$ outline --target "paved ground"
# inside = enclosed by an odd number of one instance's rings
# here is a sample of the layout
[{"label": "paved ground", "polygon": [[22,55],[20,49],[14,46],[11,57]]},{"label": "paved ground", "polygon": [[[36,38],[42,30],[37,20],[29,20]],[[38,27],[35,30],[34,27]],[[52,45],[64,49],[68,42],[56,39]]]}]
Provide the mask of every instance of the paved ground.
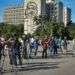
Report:
[{"label": "paved ground", "polygon": [[24,60],[30,64],[25,64],[23,68],[22,66],[22,72],[21,69],[18,73],[15,69],[15,71],[11,73],[5,73],[1,75],[75,75],[75,57],[70,56],[72,55],[66,55],[68,56],[63,55],[63,56],[54,57],[47,59],[36,59]]},{"label": "paved ground", "polygon": [[[39,59],[39,54],[39,53],[41,49],[40,48],[37,55],[38,57],[35,59],[36,58],[32,59],[23,60],[23,65],[21,69],[18,65],[18,69],[16,69],[15,67],[14,72],[9,72],[11,71],[11,67],[8,62],[9,62],[9,58],[8,60],[9,57],[6,57],[5,61],[4,65],[5,63],[4,69],[7,70],[5,73],[1,74],[0,75],[75,75],[75,56],[74,56],[70,54],[66,55],[61,55],[61,54],[58,56],[53,56],[55,57],[52,56],[47,59],[41,59],[41,56],[40,57]],[[67,48],[71,50],[73,48],[70,46]],[[73,53],[72,50],[71,53]],[[41,55],[41,53],[40,54]]]}]

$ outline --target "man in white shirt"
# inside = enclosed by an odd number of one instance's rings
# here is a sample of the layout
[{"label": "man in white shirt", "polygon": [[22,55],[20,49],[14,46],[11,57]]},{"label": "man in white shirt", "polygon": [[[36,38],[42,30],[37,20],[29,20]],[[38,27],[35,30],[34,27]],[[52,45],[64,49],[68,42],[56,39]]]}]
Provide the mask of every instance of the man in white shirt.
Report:
[{"label": "man in white shirt", "polygon": [[35,41],[34,37],[31,37],[30,40],[30,51],[29,56],[31,59],[32,52],[33,47],[34,49],[34,41]]}]

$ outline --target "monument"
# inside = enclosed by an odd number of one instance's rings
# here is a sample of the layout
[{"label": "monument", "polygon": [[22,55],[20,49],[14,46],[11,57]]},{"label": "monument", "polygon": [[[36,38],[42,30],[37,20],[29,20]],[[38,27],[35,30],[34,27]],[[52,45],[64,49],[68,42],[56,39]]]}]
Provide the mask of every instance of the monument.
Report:
[{"label": "monument", "polygon": [[24,0],[24,11],[25,9],[24,14],[25,12],[24,19],[24,34],[28,34],[28,33],[32,34],[36,29],[37,27],[34,21],[34,17],[36,16],[43,15],[46,13],[45,10],[46,0]]}]

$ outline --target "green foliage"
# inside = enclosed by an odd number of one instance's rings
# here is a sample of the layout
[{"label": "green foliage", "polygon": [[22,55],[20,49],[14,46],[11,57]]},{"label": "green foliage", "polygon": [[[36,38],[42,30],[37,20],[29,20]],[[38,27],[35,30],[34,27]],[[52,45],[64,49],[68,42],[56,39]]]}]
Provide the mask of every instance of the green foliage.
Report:
[{"label": "green foliage", "polygon": [[17,34],[17,36],[21,36],[23,33],[23,29],[24,31],[23,26],[24,25],[11,25],[3,23],[0,23],[0,35],[5,35],[6,37],[10,36],[14,34]]},{"label": "green foliage", "polygon": [[[63,23],[58,23],[53,21],[49,21],[49,17],[48,19],[46,15],[45,19],[44,17],[39,18],[43,20],[40,20],[41,22],[38,23],[41,25],[39,25],[34,34],[37,36],[51,35],[56,36],[60,36],[69,38],[70,36],[69,37],[70,33],[67,27],[66,26],[65,28]],[[39,19],[37,19],[38,20],[39,22]],[[35,19],[35,21],[36,21],[36,20]]]},{"label": "green foliage", "polygon": [[75,38],[75,24],[71,24],[73,25],[68,26],[68,28],[70,32],[70,36],[74,38]]}]

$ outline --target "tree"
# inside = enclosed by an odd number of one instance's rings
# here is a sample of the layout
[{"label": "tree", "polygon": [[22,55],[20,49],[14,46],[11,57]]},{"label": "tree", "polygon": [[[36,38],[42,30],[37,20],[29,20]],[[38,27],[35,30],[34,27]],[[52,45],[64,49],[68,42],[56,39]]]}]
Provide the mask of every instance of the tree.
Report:
[{"label": "tree", "polygon": [[[58,22],[50,21],[49,18],[47,18],[47,16],[40,17],[40,22],[39,19],[37,19],[39,23],[39,25],[38,28],[36,30],[35,33],[34,33],[36,36],[53,35],[53,36],[58,36],[59,37],[59,36],[62,36],[62,37],[67,37],[68,39],[69,35],[70,35],[68,28],[65,28],[63,23],[58,23]],[[48,20],[47,20],[48,19]]]},{"label": "tree", "polygon": [[58,23],[54,22],[45,22],[43,25],[43,27],[41,26],[38,27],[35,33],[37,35],[43,36],[44,35],[50,35],[50,34],[54,36],[57,36],[58,34],[58,32],[59,28]]},{"label": "tree", "polygon": [[5,35],[7,37],[12,35],[17,34],[17,36],[21,36],[23,33],[24,28],[23,25],[19,24],[21,25],[10,25],[5,23],[1,23],[0,26],[0,33],[1,35]]},{"label": "tree", "polygon": [[72,25],[68,26],[69,34],[70,32],[70,37],[75,38],[75,24],[73,23]]}]

